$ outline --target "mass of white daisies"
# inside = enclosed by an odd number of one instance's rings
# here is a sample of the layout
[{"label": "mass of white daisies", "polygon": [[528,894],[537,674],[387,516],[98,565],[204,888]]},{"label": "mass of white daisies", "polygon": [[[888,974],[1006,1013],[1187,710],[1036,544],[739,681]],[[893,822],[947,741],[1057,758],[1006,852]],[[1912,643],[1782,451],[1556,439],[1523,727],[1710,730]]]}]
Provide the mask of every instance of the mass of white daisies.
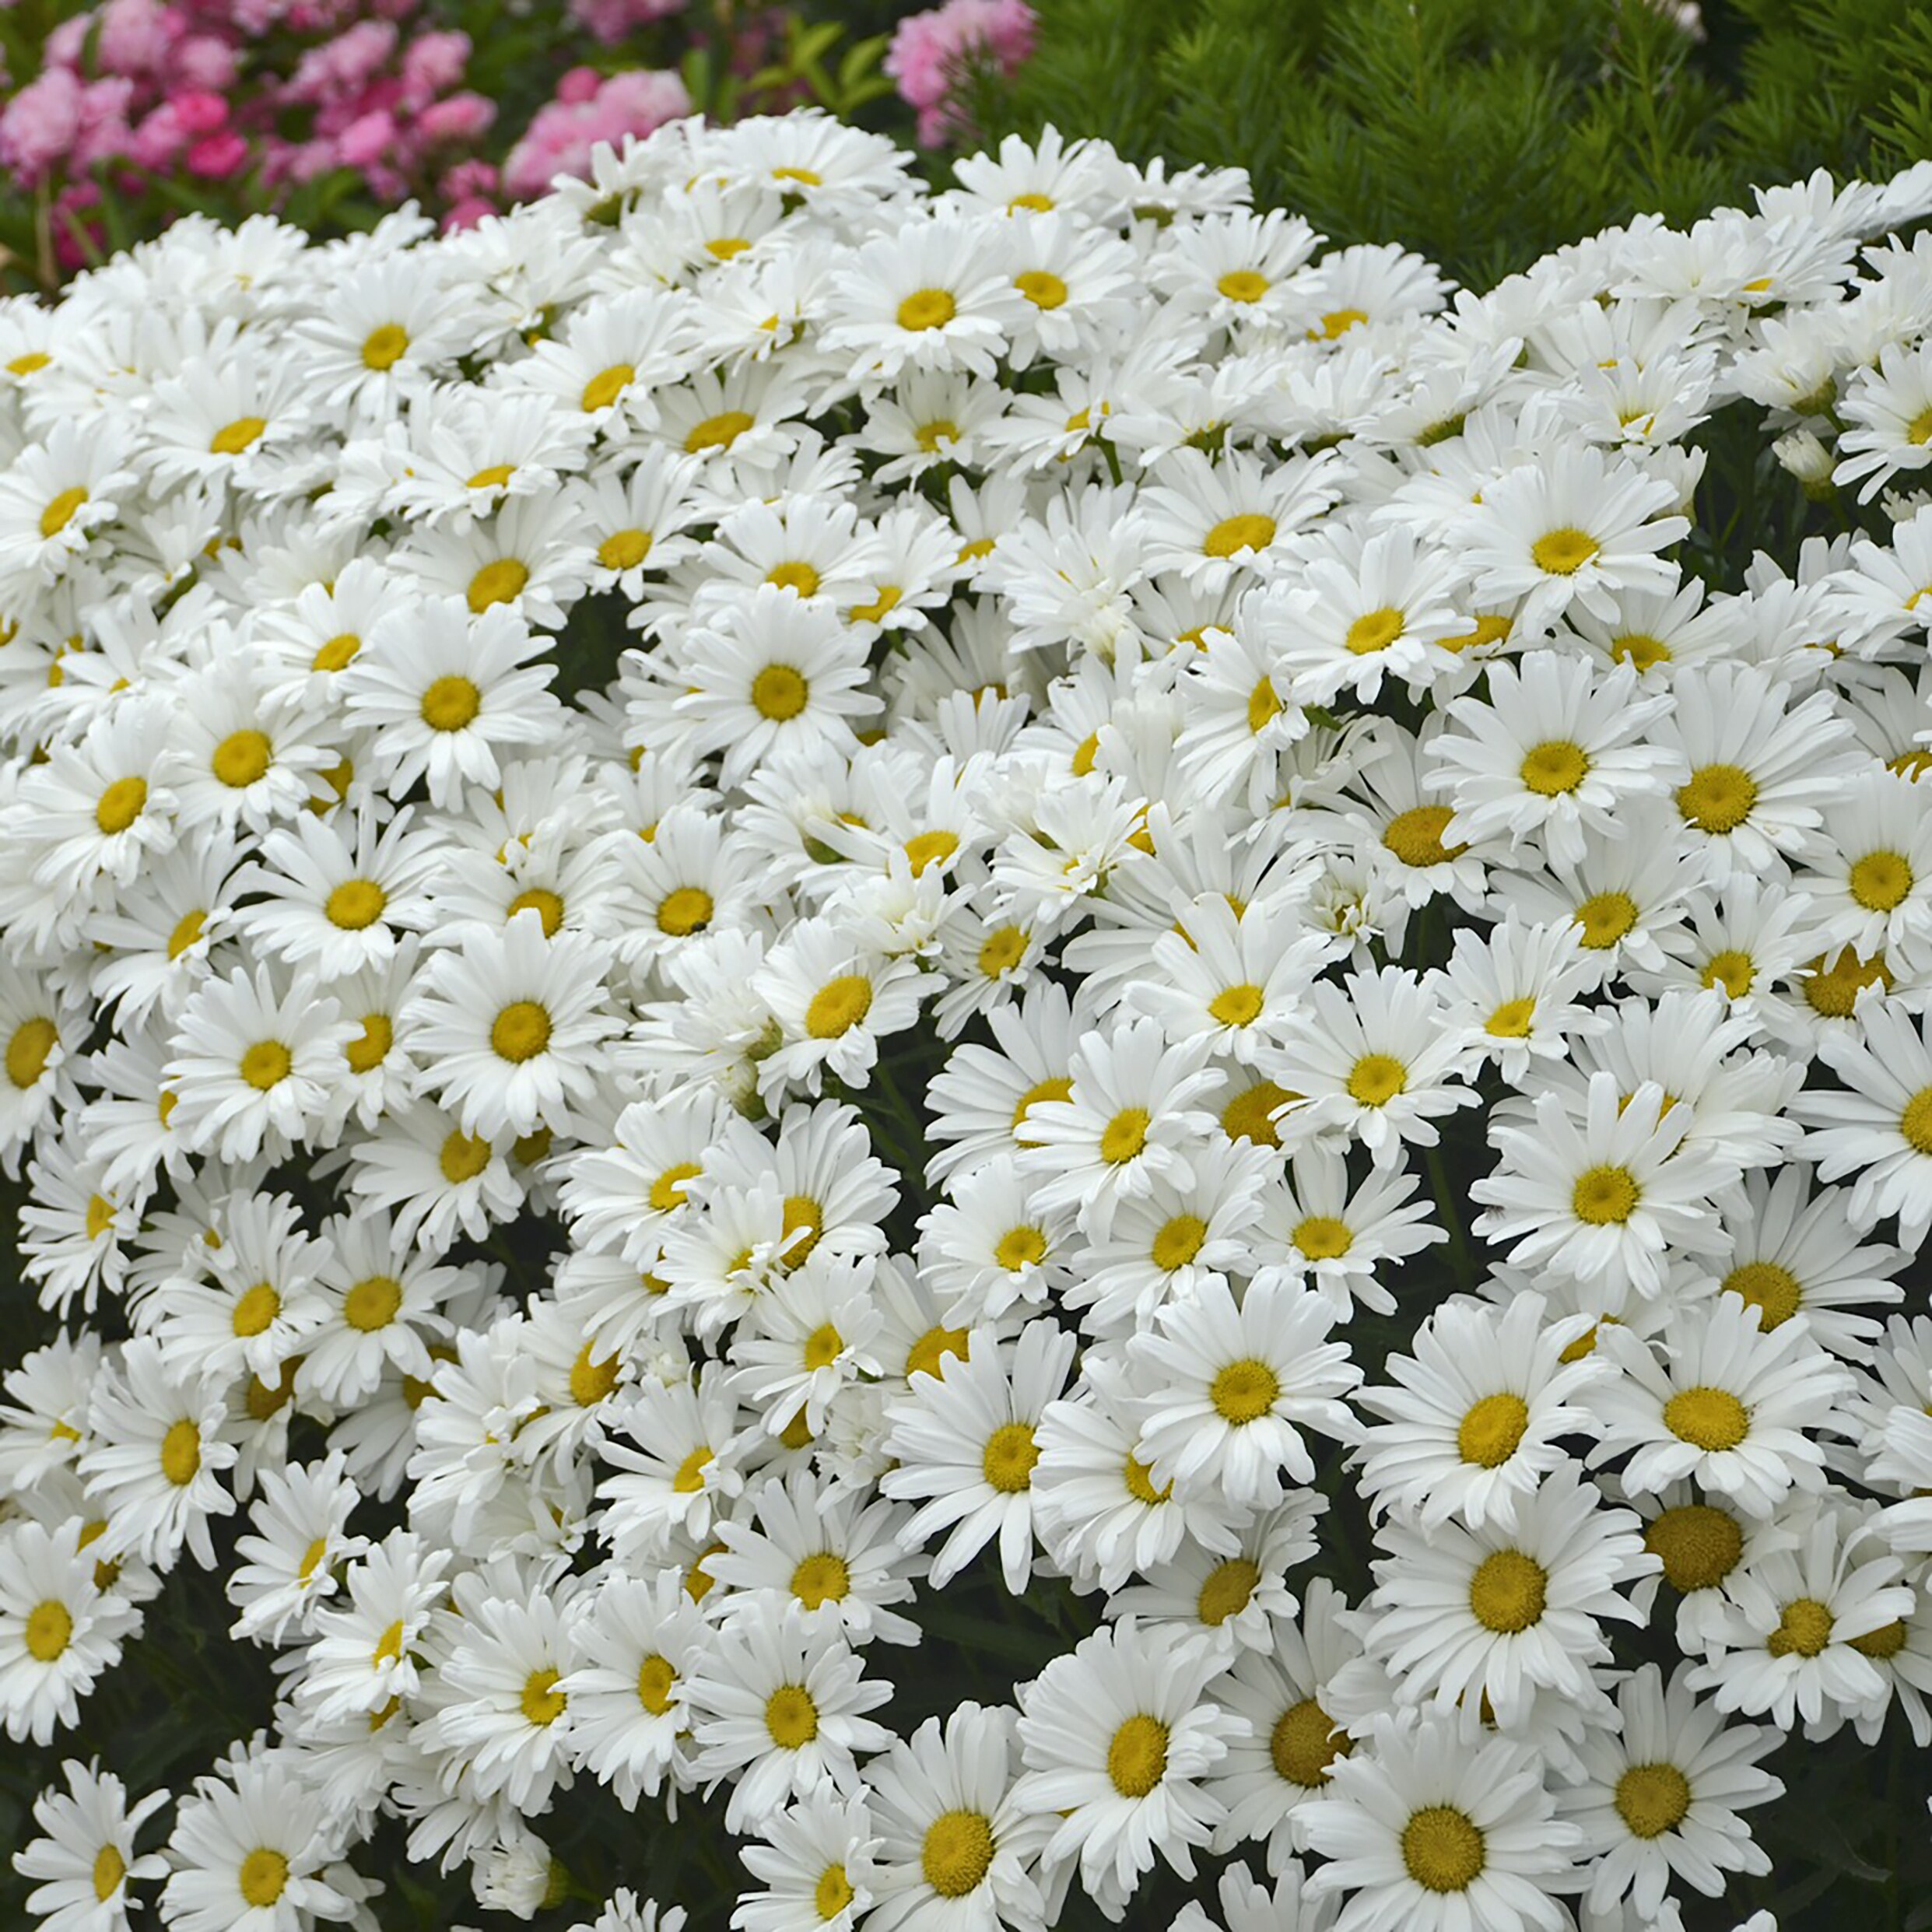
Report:
[{"label": "mass of white daisies", "polygon": [[[933,195],[880,138],[810,116],[665,130],[537,204],[442,240],[411,210],[328,247],[265,218],[228,233],[192,220],[40,304],[0,305],[0,1159],[24,1188],[0,1425],[0,1723],[54,1769],[13,1859],[45,1932],[119,1932],[134,1906],[184,1932],[387,1926],[357,1854],[383,1820],[494,1913],[531,1916],[568,1889],[549,1841],[589,1786],[640,1815],[700,1808],[737,1836],[739,1932],[1045,1932],[1071,1913],[1121,1919],[1162,1864],[1194,1881],[1173,1932],[1674,1928],[1687,1899],[1745,1918],[1774,1858],[1752,1829],[1786,1738],[1932,1737],[1932,1317],[1914,1258],[1932,1218],[1932,168],[1839,192],[1822,176],[1676,233],[1646,218],[1473,295],[1394,246],[1334,250],[1228,172],[1137,168],[1097,144],[1011,142]],[[59,1746],[178,1569],[216,1570],[237,1646],[272,1653],[276,1698],[183,1789],[143,1790]],[[931,1608],[963,1587],[987,1631],[1056,1591],[1082,1632],[1023,1681],[949,1704]],[[685,1917],[622,1849],[600,1932],[675,1932]],[[878,1648],[926,1643],[942,1716],[896,1723]],[[1752,493],[1713,489],[1700,436],[1743,425]],[[1807,498],[1838,533],[1763,551]]]}]

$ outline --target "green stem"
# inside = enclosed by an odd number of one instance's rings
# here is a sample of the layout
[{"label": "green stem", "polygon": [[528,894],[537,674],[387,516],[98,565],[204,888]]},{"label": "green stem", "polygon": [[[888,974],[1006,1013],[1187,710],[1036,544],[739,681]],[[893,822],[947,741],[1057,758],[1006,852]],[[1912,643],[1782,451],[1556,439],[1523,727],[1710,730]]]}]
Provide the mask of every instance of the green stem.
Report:
[{"label": "green stem", "polygon": [[1460,1216],[1456,1208],[1440,1143],[1425,1150],[1425,1159],[1436,1205],[1448,1230],[1450,1261],[1460,1285],[1470,1292],[1475,1292],[1474,1271]]}]

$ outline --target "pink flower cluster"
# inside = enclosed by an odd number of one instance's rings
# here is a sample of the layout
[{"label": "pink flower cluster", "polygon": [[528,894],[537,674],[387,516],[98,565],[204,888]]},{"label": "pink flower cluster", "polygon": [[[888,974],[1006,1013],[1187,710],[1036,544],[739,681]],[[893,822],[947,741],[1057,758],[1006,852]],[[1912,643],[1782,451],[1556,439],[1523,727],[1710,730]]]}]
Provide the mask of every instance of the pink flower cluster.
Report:
[{"label": "pink flower cluster", "polygon": [[[123,207],[139,212],[148,181],[167,176],[209,184],[250,177],[250,196],[275,205],[282,191],[336,170],[349,170],[380,204],[415,196],[443,212],[445,225],[466,225],[510,198],[540,193],[559,172],[583,171],[595,142],[646,133],[692,105],[675,73],[633,70],[605,80],[588,68],[572,68],[499,170],[480,148],[497,114],[494,100],[465,82],[474,51],[469,35],[442,26],[423,0],[100,0],[45,37],[40,68],[0,100],[0,167],[16,188],[51,194],[59,265],[75,267],[84,253],[71,231],[98,209],[100,167]],[[688,0],[571,0],[557,19],[558,37],[615,45],[641,26],[682,12]]]},{"label": "pink flower cluster", "polygon": [[1026,0],[945,0],[945,4],[900,20],[882,66],[903,99],[918,112],[917,137],[922,146],[941,146],[971,133],[953,99],[964,75],[977,61],[990,61],[1007,75],[1015,72],[1032,52],[1036,17]]},{"label": "pink flower cluster", "polygon": [[513,198],[523,199],[540,195],[558,174],[587,175],[591,149],[600,142],[619,146],[626,134],[642,137],[665,122],[690,113],[692,103],[680,78],[674,72],[639,69],[626,71],[605,79],[588,67],[579,67],[563,76],[552,100],[538,110],[528,128],[504,160],[501,185]]}]

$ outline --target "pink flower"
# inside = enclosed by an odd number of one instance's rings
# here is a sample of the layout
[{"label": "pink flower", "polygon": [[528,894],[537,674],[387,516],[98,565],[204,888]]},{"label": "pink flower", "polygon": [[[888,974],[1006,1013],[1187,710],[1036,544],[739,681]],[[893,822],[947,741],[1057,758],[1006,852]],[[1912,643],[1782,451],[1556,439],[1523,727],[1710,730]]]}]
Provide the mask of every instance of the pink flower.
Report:
[{"label": "pink flower", "polygon": [[225,93],[234,85],[240,56],[233,47],[212,35],[195,34],[184,38],[174,47],[169,58],[170,78],[191,89]]},{"label": "pink flower", "polygon": [[947,0],[944,5],[901,19],[882,65],[884,72],[895,81],[901,98],[920,111],[917,138],[923,146],[939,146],[967,131],[950,104],[964,74],[977,61],[988,61],[1007,75],[1014,73],[1032,52],[1036,17],[1026,0]]},{"label": "pink flower", "polygon": [[81,114],[81,82],[65,68],[51,67],[15,94],[0,112],[0,163],[33,183],[45,178],[58,160],[69,151],[79,134]]},{"label": "pink flower", "polygon": [[570,0],[569,12],[572,21],[603,45],[614,45],[643,26],[682,12],[687,0]]},{"label": "pink flower", "polygon": [[208,135],[195,142],[188,151],[185,164],[191,173],[205,179],[225,179],[239,171],[247,163],[248,145],[242,135],[230,129]]},{"label": "pink flower", "polygon": [[188,91],[174,95],[171,103],[184,130],[191,135],[206,135],[226,125],[228,114],[227,103],[218,95],[205,92]]},{"label": "pink flower", "polygon": [[109,72],[138,76],[162,74],[167,68],[174,42],[181,37],[181,23],[171,10],[153,0],[109,0],[100,10],[96,57],[99,65]]},{"label": "pink flower", "polygon": [[575,97],[566,97],[564,83],[559,83],[557,97],[539,110],[526,132],[504,161],[503,187],[514,198],[523,199],[541,194],[559,174],[587,175],[592,149],[601,142],[618,146],[627,134],[642,138],[667,121],[690,113],[692,103],[679,77],[671,72],[634,69],[610,77],[587,97],[577,76],[589,70],[578,69],[564,77]]},{"label": "pink flower", "polygon": [[479,197],[466,197],[455,202],[448,209],[442,219],[440,232],[449,233],[475,226],[480,221],[499,212],[493,202]]},{"label": "pink flower", "polygon": [[442,141],[466,141],[480,135],[493,124],[496,111],[495,103],[475,92],[462,92],[431,103],[422,110],[415,126],[426,144]]},{"label": "pink flower", "polygon": [[387,111],[379,110],[361,115],[341,131],[336,144],[341,161],[352,167],[363,167],[379,159],[395,139],[394,124]]},{"label": "pink flower", "polygon": [[457,86],[462,79],[472,49],[470,37],[460,31],[426,33],[417,37],[406,48],[401,64],[405,89],[426,100]]},{"label": "pink flower", "polygon": [[601,85],[601,77],[594,68],[580,65],[565,72],[556,83],[554,99],[558,102],[575,106],[594,100]]}]

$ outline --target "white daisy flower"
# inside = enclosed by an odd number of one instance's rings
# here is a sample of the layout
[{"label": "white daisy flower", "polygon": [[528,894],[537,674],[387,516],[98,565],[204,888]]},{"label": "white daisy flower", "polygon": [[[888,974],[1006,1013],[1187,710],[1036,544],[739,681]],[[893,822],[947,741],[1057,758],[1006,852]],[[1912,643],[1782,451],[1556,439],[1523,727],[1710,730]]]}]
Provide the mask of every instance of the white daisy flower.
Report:
[{"label": "white daisy flower", "polygon": [[153,1791],[131,1804],[121,1778],[100,1770],[97,1757],[85,1765],[70,1758],[61,1765],[67,1790],[46,1789],[35,1800],[33,1815],[42,1835],[27,1841],[12,1855],[15,1868],[25,1878],[40,1881],[26,1899],[27,1909],[39,1916],[42,1932],[125,1932],[128,1909],[139,1902],[130,1891],[132,1881],[147,1884],[167,1875],[168,1861],[158,1851],[137,1854],[133,1840],[146,1819],[170,1801],[166,1790]]},{"label": "white daisy flower", "polygon": [[47,1745],[58,1729],[69,1729],[79,1721],[79,1699],[91,1692],[99,1676],[121,1659],[122,1639],[139,1632],[142,1615],[123,1597],[96,1586],[96,1558],[80,1555],[83,1520],[76,1516],[56,1531],[30,1520],[10,1524],[0,1531],[0,1706],[8,1737],[15,1742]]},{"label": "white daisy flower", "polygon": [[1906,1017],[1881,1004],[1861,1009],[1861,1039],[1834,1032],[1822,1040],[1818,1054],[1850,1089],[1841,1092],[1808,1090],[1793,1100],[1790,1110],[1808,1127],[1804,1151],[1827,1182],[1856,1174],[1849,1204],[1854,1225],[1865,1230],[1887,1215],[1897,1215],[1902,1237],[1913,1247],[1923,1242],[1932,1225],[1932,1018],[1923,1019],[1916,1029]]},{"label": "white daisy flower", "polygon": [[1226,1809],[1201,1783],[1247,1723],[1204,1695],[1217,1663],[1207,1646],[1164,1642],[1131,1618],[1097,1632],[1050,1662],[1022,1695],[1017,1732],[1026,1772],[1014,1790],[1014,1804],[1026,1815],[1061,1815],[1040,1856],[1047,1870],[1077,1857],[1082,1886],[1110,1919],[1121,1916],[1138,1880],[1162,1857],[1185,1878],[1194,1876],[1193,1850],[1206,1846]]}]

